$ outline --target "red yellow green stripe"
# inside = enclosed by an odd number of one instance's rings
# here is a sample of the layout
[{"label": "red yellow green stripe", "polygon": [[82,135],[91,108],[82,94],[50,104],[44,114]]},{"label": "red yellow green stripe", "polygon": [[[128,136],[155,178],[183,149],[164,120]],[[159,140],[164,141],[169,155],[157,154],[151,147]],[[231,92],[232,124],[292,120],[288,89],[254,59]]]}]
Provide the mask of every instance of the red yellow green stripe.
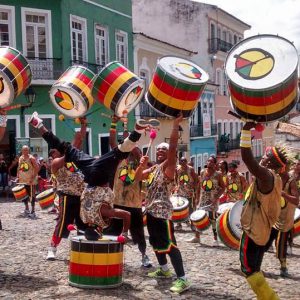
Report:
[{"label": "red yellow green stripe", "polygon": [[69,266],[69,270],[70,274],[75,275],[83,276],[96,277],[113,277],[122,275],[123,271],[123,263],[121,264],[107,265],[91,265],[79,264],[71,262],[70,262]]},{"label": "red yellow green stripe", "polygon": [[106,287],[118,285],[122,283],[122,276],[108,277],[109,278],[101,277],[100,277],[80,276],[71,274],[69,276],[69,281],[71,285],[77,286],[81,286],[102,287]]},{"label": "red yellow green stripe", "polygon": [[207,218],[207,214],[202,220],[196,221],[192,221],[193,225],[198,229],[202,231],[206,230],[210,225],[210,221],[208,217]]},{"label": "red yellow green stripe", "polygon": [[73,251],[71,251],[70,256],[70,262],[79,264],[94,265],[108,265],[119,264],[123,263],[123,252],[109,253],[88,253]]}]

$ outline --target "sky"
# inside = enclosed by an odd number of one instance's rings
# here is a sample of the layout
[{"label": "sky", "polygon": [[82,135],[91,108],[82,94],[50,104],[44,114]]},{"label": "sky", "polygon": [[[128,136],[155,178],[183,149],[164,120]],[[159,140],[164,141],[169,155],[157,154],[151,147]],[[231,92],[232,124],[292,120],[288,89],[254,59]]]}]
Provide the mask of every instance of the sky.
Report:
[{"label": "sky", "polygon": [[229,13],[251,26],[250,30],[245,31],[245,37],[247,37],[259,34],[277,34],[293,42],[298,51],[299,56],[300,54],[300,0],[252,0],[248,1],[238,0],[197,0],[195,1],[215,5]]}]

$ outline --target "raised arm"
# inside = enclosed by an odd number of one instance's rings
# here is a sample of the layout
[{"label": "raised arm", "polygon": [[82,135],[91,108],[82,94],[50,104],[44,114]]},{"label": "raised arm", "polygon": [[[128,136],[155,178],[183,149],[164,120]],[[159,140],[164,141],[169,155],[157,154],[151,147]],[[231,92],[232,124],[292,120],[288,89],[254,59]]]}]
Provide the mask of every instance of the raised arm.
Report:
[{"label": "raised arm", "polygon": [[52,174],[56,174],[59,169],[64,166],[65,161],[65,157],[63,156],[61,157],[60,157],[53,159],[53,160],[51,164],[51,172]]},{"label": "raised arm", "polygon": [[83,118],[80,118],[80,120],[81,126],[80,131],[75,133],[74,138],[72,142],[72,144],[75,148],[80,149],[82,148],[82,144],[84,139],[86,135],[87,127],[87,120],[84,116]]},{"label": "raised arm", "polygon": [[4,136],[6,128],[7,123],[7,119],[6,112],[1,110],[0,111],[0,142]]}]

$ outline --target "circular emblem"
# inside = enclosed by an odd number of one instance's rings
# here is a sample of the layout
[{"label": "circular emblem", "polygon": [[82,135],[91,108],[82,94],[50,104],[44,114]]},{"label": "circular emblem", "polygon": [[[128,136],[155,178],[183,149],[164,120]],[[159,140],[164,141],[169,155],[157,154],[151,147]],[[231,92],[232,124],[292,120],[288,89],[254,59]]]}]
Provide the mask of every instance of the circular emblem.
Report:
[{"label": "circular emblem", "polygon": [[197,68],[190,64],[186,63],[176,63],[175,65],[175,69],[182,75],[191,79],[200,79],[202,75],[202,74]]},{"label": "circular emblem", "polygon": [[211,191],[213,187],[213,182],[210,180],[204,180],[202,184],[202,189],[205,191]]},{"label": "circular emblem", "polygon": [[282,197],[281,196],[280,201],[281,209],[285,208],[287,204],[286,200]]},{"label": "circular emblem", "polygon": [[273,69],[275,60],[273,56],[268,52],[262,49],[256,48],[251,48],[253,49],[248,49],[242,52],[238,55],[233,56],[236,58],[235,65],[235,71],[243,78],[249,80],[255,80],[263,78],[267,76]]},{"label": "circular emblem", "polygon": [[20,166],[20,171],[27,172],[29,170],[29,166],[27,162],[22,162]]},{"label": "circular emblem", "polygon": [[54,94],[55,100],[58,106],[65,110],[72,110],[74,107],[74,102],[71,96],[66,92],[58,89],[56,93]]},{"label": "circular emblem", "polygon": [[182,174],[184,175],[181,175],[179,179],[180,183],[188,183],[189,182],[189,178],[187,174]]},{"label": "circular emblem", "polygon": [[236,193],[238,191],[238,187],[236,183],[233,183],[228,185],[228,189],[230,193]]}]

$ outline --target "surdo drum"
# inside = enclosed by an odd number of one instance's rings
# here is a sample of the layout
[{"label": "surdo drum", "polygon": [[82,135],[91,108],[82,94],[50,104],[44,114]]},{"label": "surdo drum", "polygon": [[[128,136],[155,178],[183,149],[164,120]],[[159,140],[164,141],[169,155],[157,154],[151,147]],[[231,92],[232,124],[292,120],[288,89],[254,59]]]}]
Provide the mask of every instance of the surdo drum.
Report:
[{"label": "surdo drum", "polygon": [[10,105],[13,101],[18,96],[29,87],[32,78],[32,74],[31,69],[27,61],[23,55],[17,50],[11,47],[1,46],[0,49],[0,107],[5,107]]},{"label": "surdo drum", "polygon": [[243,205],[244,200],[236,202],[230,209],[225,210],[222,215],[218,217],[216,225],[217,225],[217,232],[220,239],[226,246],[232,249],[238,250],[241,236],[242,232],[240,221]]},{"label": "surdo drum", "polygon": [[195,227],[197,231],[203,231],[209,228],[210,224],[210,221],[207,212],[204,210],[198,209],[200,210],[197,210],[191,214],[190,219],[192,223]]},{"label": "surdo drum", "polygon": [[49,208],[53,206],[54,204],[55,197],[55,193],[53,188],[46,190],[40,193],[36,196],[36,200],[37,200],[42,210],[48,209]]},{"label": "surdo drum", "polygon": [[149,86],[148,92],[146,94],[146,100],[151,107],[160,113],[175,118],[182,112],[184,118],[188,118],[192,115],[195,108],[196,108],[209,77],[207,73],[194,63],[185,59],[173,56],[166,56],[159,59],[157,65],[155,73]]},{"label": "surdo drum", "polygon": [[86,240],[84,236],[78,236],[71,239],[71,246],[69,270],[69,284],[73,286],[84,288],[112,288],[121,285],[123,280],[123,244],[113,241],[105,240],[105,235],[101,240],[95,241]]},{"label": "surdo drum", "polygon": [[170,197],[170,200],[173,206],[173,210],[172,219],[173,222],[183,222],[189,219],[189,203],[187,199],[183,197],[177,196],[175,196],[175,195]]},{"label": "surdo drum", "polygon": [[258,35],[243,40],[232,48],[226,59],[225,66],[231,98],[231,104],[236,113],[245,118],[260,122],[267,122],[280,119],[292,110],[298,100],[298,56],[297,51],[293,44],[287,40],[281,37],[273,35]]},{"label": "surdo drum", "polygon": [[94,100],[91,93],[93,84],[93,79],[95,75],[92,71],[83,66],[78,65],[69,67],[53,85],[50,90],[50,98],[54,106],[64,115],[71,118],[83,117],[92,106],[94,102]]},{"label": "surdo drum", "polygon": [[120,117],[127,115],[130,111],[134,109],[141,99],[144,94],[145,90],[145,82],[129,70],[123,65],[119,62],[115,61],[108,64],[102,69],[98,75],[96,75],[92,93],[94,98],[106,107],[114,112],[114,114]]},{"label": "surdo drum", "polygon": [[18,185],[14,187],[13,186],[12,191],[14,196],[16,200],[17,201],[19,202],[27,199],[28,198],[29,198],[28,194],[24,185]]}]

